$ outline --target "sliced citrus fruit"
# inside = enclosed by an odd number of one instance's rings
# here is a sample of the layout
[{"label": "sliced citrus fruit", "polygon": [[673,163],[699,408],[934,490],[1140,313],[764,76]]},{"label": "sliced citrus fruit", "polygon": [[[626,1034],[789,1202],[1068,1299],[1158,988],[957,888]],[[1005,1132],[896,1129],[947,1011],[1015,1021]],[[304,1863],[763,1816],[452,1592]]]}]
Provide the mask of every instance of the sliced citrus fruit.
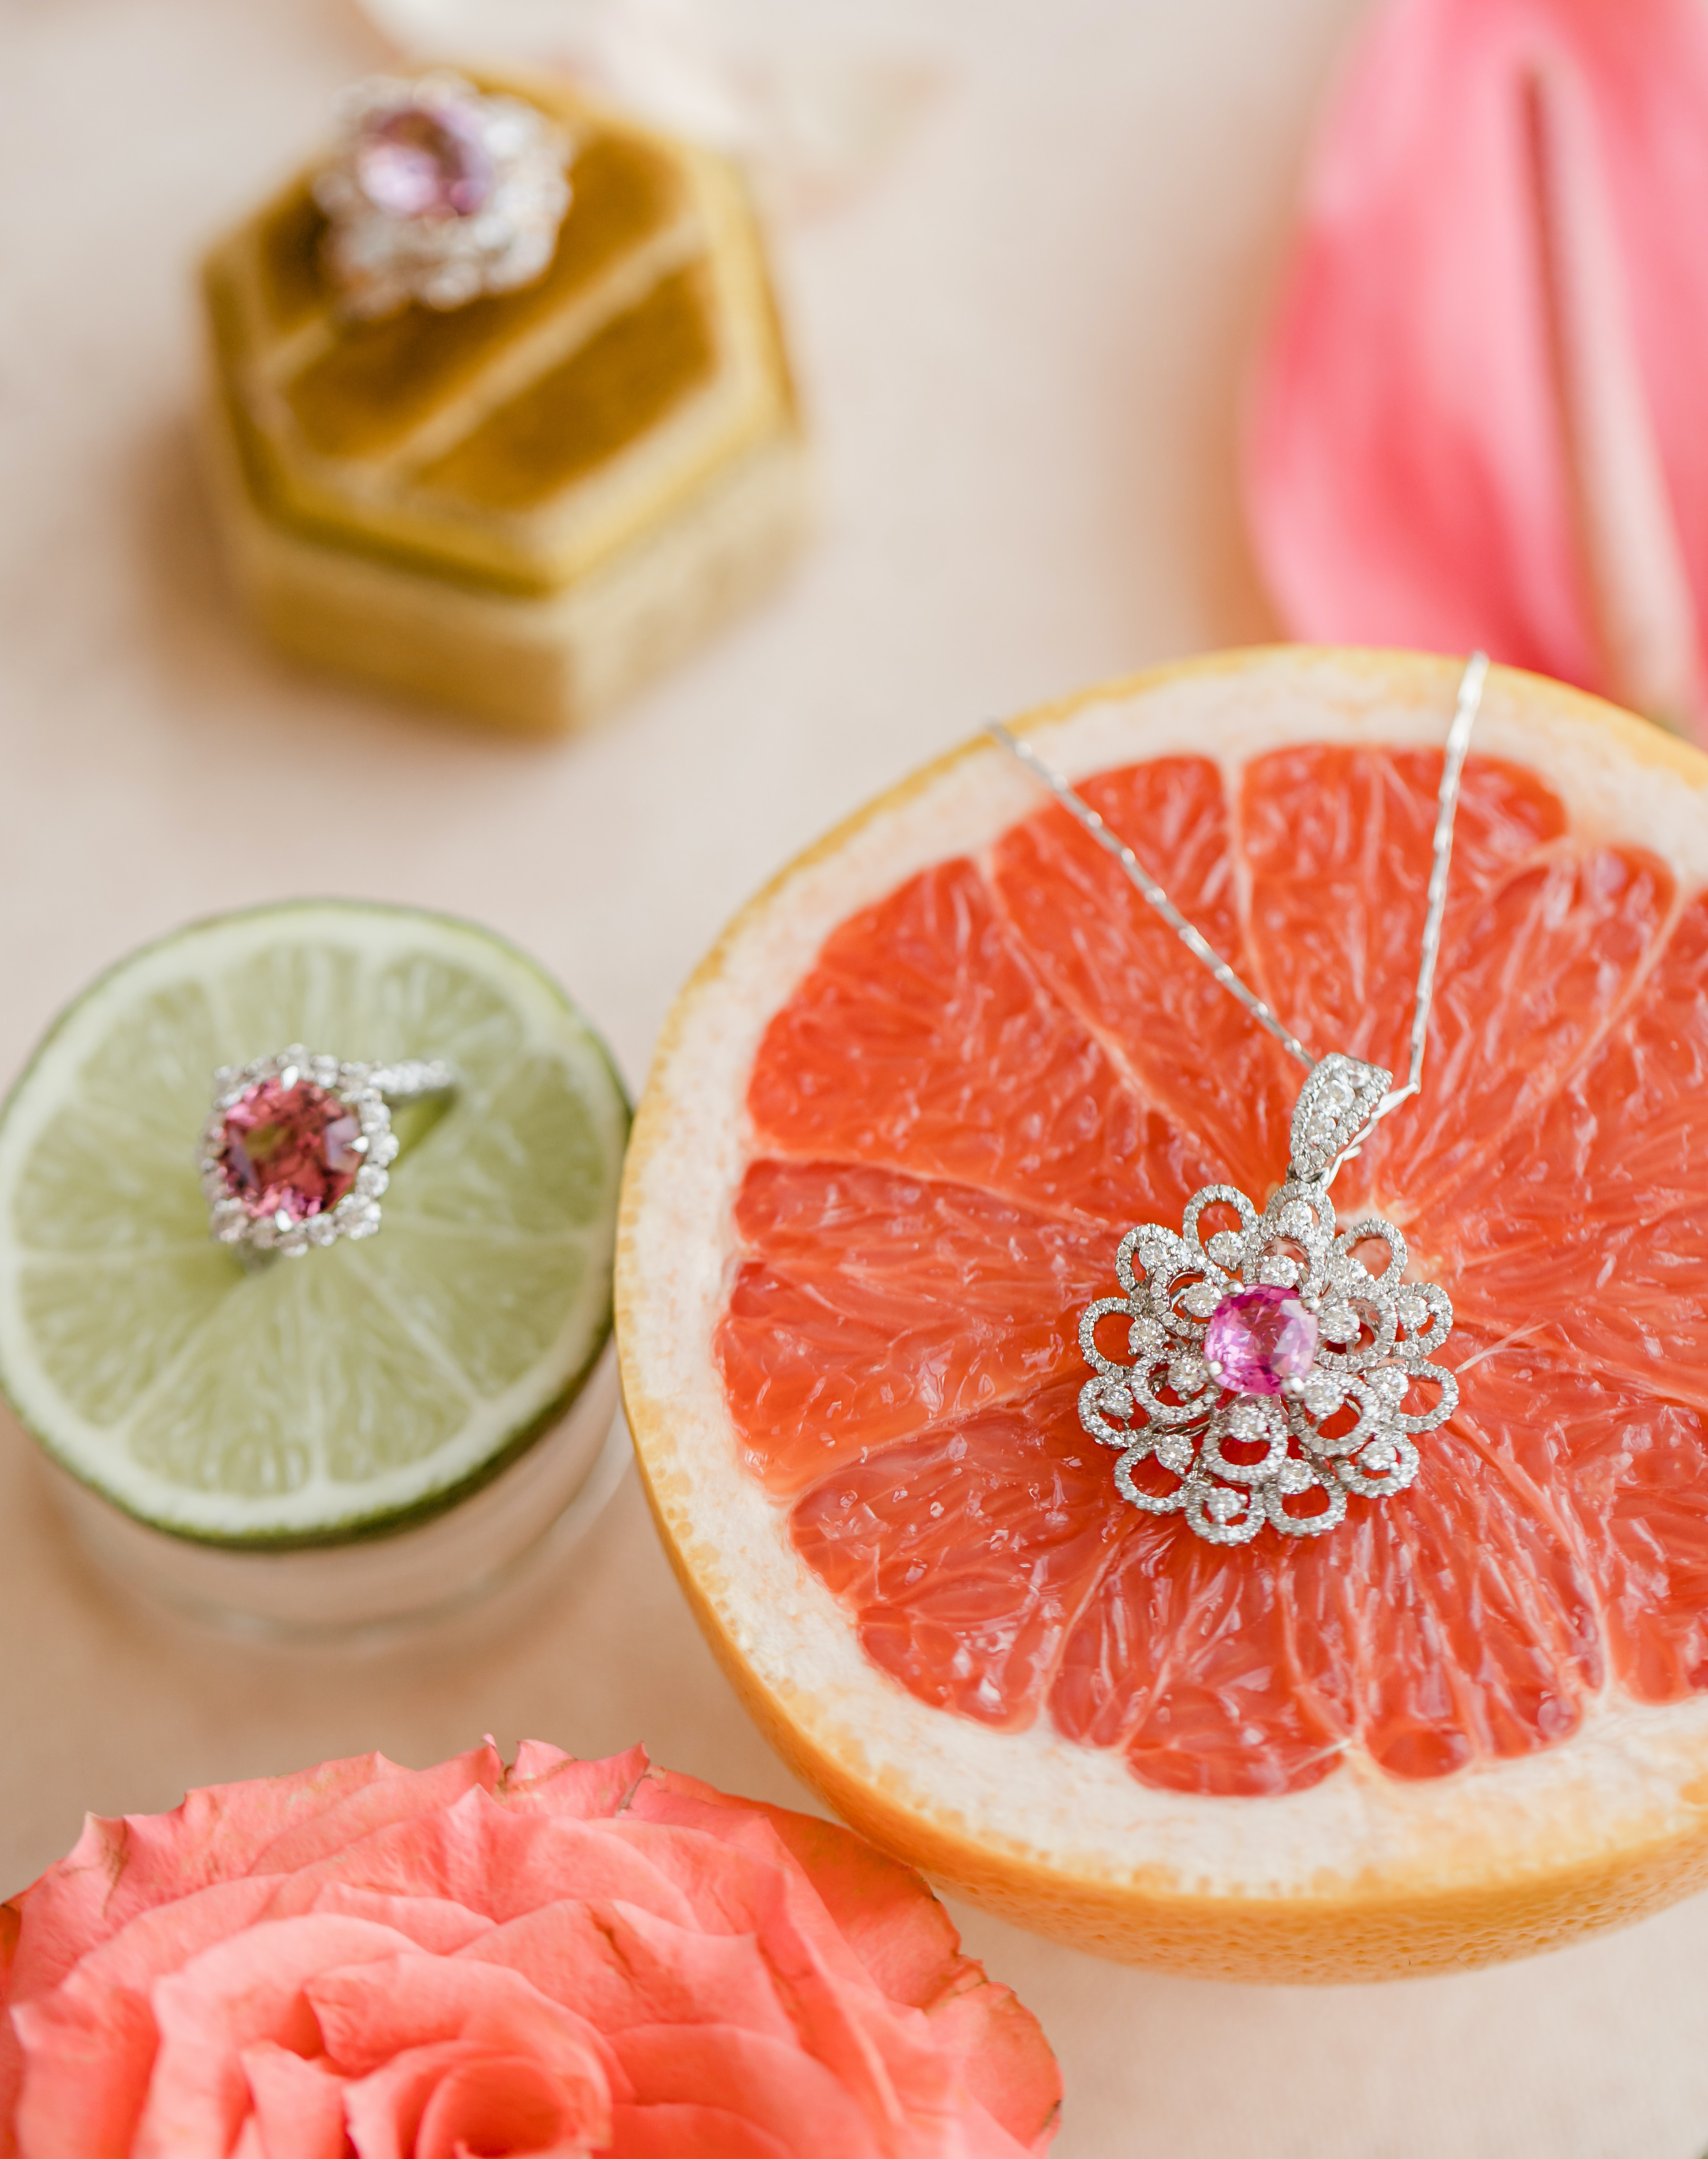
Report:
[{"label": "sliced citrus fruit", "polygon": [[[472,925],[406,909],[318,901],[258,909],[194,925],[123,960],[60,1017],[0,1111],[0,1381],[19,1416],[60,1465],[133,1516],[186,1537],[243,1545],[325,1544],[423,1520],[494,1474],[566,1408],[593,1368],[610,1329],[610,1253],[628,1107],[606,1052],[561,990],[513,947]],[[448,1105],[401,1107],[380,1234],[249,1267],[213,1240],[197,1162],[216,1068],[269,1056],[296,1043],[349,1060],[443,1059],[457,1078]]]},{"label": "sliced citrus fruit", "polygon": [[[712,1644],[782,1753],[851,1822],[973,1898],[1086,1947],[1215,1975],[1331,1980],[1487,1960],[1635,1915],[1696,1885],[1708,1871],[1708,883],[1707,761],[1645,724],[1540,679],[1494,670],[1467,770],[1425,1090],[1343,1170],[1336,1204],[1369,1201],[1405,1230],[1416,1272],[1451,1293],[1460,1409],[1421,1445],[1418,1481],[1386,1505],[1356,1499],[1334,1535],[1216,1548],[1127,1504],[1079,1422],[1078,1313],[1111,1289],[1119,1237],[1221,1179],[1263,1201],[1283,1175],[1301,1071],[1214,982],[1079,829],[992,744],[974,744],[894,791],[801,859],[742,914],[680,999],[642,1109],[626,1178],[617,1291],[626,1404],[662,1533]],[[1401,1066],[1455,666],[1418,657],[1296,650],[1224,656],[1100,690],[1020,722],[1307,1043]]]}]

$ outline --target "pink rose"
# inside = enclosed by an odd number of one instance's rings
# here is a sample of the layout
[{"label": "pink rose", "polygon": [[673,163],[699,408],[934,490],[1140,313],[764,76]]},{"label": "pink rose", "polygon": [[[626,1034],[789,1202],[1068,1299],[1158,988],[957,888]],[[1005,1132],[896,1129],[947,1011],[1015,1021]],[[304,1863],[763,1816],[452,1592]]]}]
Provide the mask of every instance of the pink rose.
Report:
[{"label": "pink rose", "polygon": [[609,2152],[617,2159],[1008,2159],[1048,2144],[1059,2100],[1059,2075],[1035,2020],[970,1960],[924,1882],[846,1831],[650,1768],[644,1750],[590,1763],[530,1742],[508,1771],[490,1744],[422,1773],[373,1757],[192,1793],[172,1815],[89,1820],[75,1851],[0,1911],[0,2159],[472,2159]]}]

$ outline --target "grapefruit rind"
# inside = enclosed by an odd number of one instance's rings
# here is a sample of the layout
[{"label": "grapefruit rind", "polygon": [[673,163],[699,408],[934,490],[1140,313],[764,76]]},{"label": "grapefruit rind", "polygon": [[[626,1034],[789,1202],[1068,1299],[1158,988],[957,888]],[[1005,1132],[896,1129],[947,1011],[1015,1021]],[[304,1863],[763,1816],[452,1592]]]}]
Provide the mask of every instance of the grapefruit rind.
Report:
[{"label": "grapefruit rind", "polygon": [[[837,924],[928,865],[981,848],[1040,805],[1033,784],[993,746],[979,741],[903,783],[801,857],[740,914],[683,991],[665,1033],[629,1149],[619,1221],[617,1304],[624,1398],[646,1489],[672,1561],[713,1650],[779,1753],[842,1817],[896,1855],[1021,1924],[1103,1954],[1229,1979],[1337,1982],[1490,1962],[1640,1917],[1708,1881],[1708,1699],[1642,1706],[1606,1688],[1572,1737],[1536,1753],[1413,1783],[1390,1777],[1350,1744],[1338,1774],[1284,1796],[1229,1800],[1141,1785],[1119,1757],[1058,1737],[1042,1716],[1025,1731],[995,1731],[920,1702],[868,1662],[846,1613],[791,1548],[782,1510],[742,1467],[712,1347],[738,1255],[730,1205],[751,1152],[745,1093],[763,1032]],[[1303,741],[1439,748],[1458,664],[1412,655],[1293,650],[1228,655],[1150,673],[1028,714],[1017,722],[1070,777],[1172,753],[1212,753],[1230,775],[1254,754]],[[1510,670],[1493,670],[1478,721],[1478,750],[1544,772],[1581,836],[1642,839],[1690,889],[1708,883],[1708,758],[1594,698]]]}]

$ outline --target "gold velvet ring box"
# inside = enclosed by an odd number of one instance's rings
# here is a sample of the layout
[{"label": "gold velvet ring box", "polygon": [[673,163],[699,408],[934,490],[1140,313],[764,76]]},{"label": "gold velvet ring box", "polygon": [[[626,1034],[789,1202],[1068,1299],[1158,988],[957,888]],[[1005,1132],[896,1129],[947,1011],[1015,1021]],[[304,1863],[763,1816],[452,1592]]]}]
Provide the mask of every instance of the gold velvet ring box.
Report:
[{"label": "gold velvet ring box", "polygon": [[550,266],[535,284],[442,311],[415,303],[378,322],[342,316],[323,262],[325,225],[307,173],[216,246],[204,269],[213,365],[207,434],[215,500],[236,579],[265,630],[291,655],[524,733],[561,733],[609,705],[767,586],[792,552],[806,522],[804,449],[761,245],[742,180],[723,159],[583,106],[559,86],[494,85],[544,109],[570,137],[572,199]]}]

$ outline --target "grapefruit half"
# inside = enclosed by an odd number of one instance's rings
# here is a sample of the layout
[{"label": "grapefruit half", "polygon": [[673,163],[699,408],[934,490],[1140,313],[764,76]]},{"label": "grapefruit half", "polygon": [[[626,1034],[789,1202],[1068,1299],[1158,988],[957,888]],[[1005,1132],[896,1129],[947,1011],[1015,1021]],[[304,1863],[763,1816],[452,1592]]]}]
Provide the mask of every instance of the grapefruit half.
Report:
[{"label": "grapefruit half", "polygon": [[[1417,1483],[1385,1505],[1356,1499],[1333,1534],[1216,1548],[1127,1504],[1078,1421],[1078,1313],[1111,1290],[1120,1235],[1224,1179],[1261,1202],[1282,1176],[1300,1071],[1183,950],[1088,837],[993,744],[974,743],[886,795],[791,866],[739,916],[682,994],[667,1028],[628,1157],[617,1280],[624,1387],[644,1477],[669,1552],[714,1649],[780,1753],[839,1814],[897,1855],[1022,1923],[1102,1953],[1229,1978],[1342,1980],[1482,1963],[1644,1913],[1708,1877],[1708,762],[1658,729],[1550,681],[1494,669],[1467,769],[1425,1089],[1340,1174],[1336,1205],[1368,1202],[1405,1231],[1415,1274],[1449,1291],[1461,1407],[1424,1440]],[[1456,662],[1410,655],[1291,649],[1222,655],[1097,690],[1019,721],[1307,1043],[1400,1068]]]}]

